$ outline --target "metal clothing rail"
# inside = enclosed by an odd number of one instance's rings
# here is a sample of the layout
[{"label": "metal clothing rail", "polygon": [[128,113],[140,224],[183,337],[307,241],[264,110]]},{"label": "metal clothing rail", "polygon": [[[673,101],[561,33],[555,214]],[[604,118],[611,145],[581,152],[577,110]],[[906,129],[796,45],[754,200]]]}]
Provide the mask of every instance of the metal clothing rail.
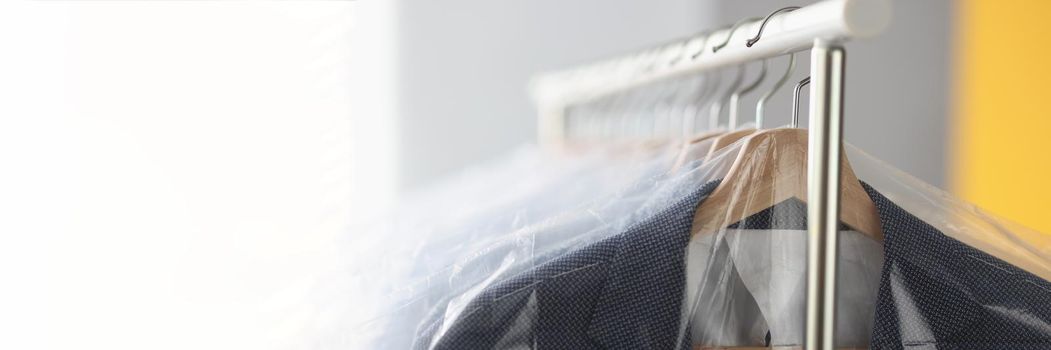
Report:
[{"label": "metal clothing rail", "polygon": [[888,0],[825,0],[787,12],[782,12],[766,20],[760,41],[748,40],[759,32],[764,19],[741,23],[738,30],[728,28],[687,38],[652,49],[579,68],[544,75],[534,80],[532,90],[540,111],[539,137],[542,144],[557,144],[565,139],[566,126],[565,111],[570,106],[658,81],[687,76],[714,69],[778,56],[807,49],[811,50],[811,82],[808,160],[808,246],[807,303],[805,349],[834,349],[837,240],[839,216],[845,52],[841,44],[850,39],[876,36],[890,23],[890,6]]}]

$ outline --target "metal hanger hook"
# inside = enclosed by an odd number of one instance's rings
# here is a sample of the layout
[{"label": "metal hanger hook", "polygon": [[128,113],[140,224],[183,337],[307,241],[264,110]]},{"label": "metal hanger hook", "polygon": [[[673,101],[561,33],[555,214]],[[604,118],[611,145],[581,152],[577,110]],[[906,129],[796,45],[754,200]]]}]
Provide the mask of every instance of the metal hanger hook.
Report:
[{"label": "metal hanger hook", "polygon": [[765,106],[767,102],[787,81],[791,76],[794,70],[795,64],[795,54],[793,53],[788,54],[789,59],[785,73],[781,77],[768,92],[761,97],[756,104],[756,128],[758,129],[762,127],[765,117],[764,113],[765,111]]},{"label": "metal hanger hook", "polygon": [[790,12],[796,10],[800,8],[799,6],[789,6],[774,11],[767,16],[763,20],[755,37],[751,38],[746,41],[746,47],[751,47],[758,42],[767,23],[773,16],[779,13],[784,12]]},{"label": "metal hanger hook", "polygon": [[701,46],[702,48],[704,45],[706,40],[704,38],[700,38],[695,40],[691,39],[684,40],[678,44],[678,51],[672,59],[668,61],[668,66],[673,66],[678,63],[685,58],[688,49],[691,43],[695,42],[696,40],[700,40]]},{"label": "metal hanger hook", "polygon": [[727,36],[723,42],[715,46],[713,46],[712,51],[713,53],[717,52],[726,46],[727,46],[734,33],[742,26],[745,24],[763,19],[759,17],[751,17],[739,21],[732,26]]},{"label": "metal hanger hook", "polygon": [[790,126],[792,128],[798,128],[799,116],[798,105],[799,107],[799,98],[801,90],[805,86],[809,84],[811,80],[810,75],[802,80],[796,85],[794,89],[793,100],[793,105],[792,118]]},{"label": "metal hanger hook", "polygon": [[[698,96],[698,107],[693,118],[696,119],[700,116],[703,116],[704,111],[706,111],[705,107],[708,107],[716,103],[715,101],[718,97],[719,88],[722,83],[722,76],[721,72],[717,71],[708,73],[708,78],[706,78],[705,88],[700,96]],[[710,131],[717,127],[717,120],[713,123],[710,119],[706,128],[706,129]]]},{"label": "metal hanger hook", "polygon": [[718,31],[723,29],[730,28],[730,26],[721,28],[710,31],[703,32],[699,35],[703,37],[703,40],[700,49],[691,55],[690,59],[695,60],[705,52],[706,45],[711,38],[711,34]]},{"label": "metal hanger hook", "polygon": [[740,86],[746,72],[746,65],[740,65],[735,67],[734,79],[730,84],[725,92],[719,95],[719,97],[715,100],[713,102],[709,108],[709,123],[710,129],[715,129],[718,125],[718,121],[721,114],[725,107],[730,101],[733,94]]},{"label": "metal hanger hook", "polygon": [[733,92],[730,98],[728,130],[735,130],[738,125],[738,109],[739,101],[742,96],[751,92],[757,88],[764,80],[766,76],[767,66],[767,60],[763,59],[761,62],[760,72],[755,81]]}]

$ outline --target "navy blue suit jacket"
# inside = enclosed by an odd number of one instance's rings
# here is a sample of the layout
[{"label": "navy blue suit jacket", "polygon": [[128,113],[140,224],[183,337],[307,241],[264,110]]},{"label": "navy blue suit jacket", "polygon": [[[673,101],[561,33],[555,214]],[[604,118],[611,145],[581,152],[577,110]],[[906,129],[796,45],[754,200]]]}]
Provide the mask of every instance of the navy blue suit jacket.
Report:
[{"label": "navy blue suit jacket", "polygon": [[[422,323],[414,347],[422,349],[666,349],[688,348],[689,335],[681,317],[685,275],[685,253],[695,209],[719,183],[713,181],[651,218],[623,232],[564,255],[514,277],[488,287],[468,304],[457,319],[449,322],[438,317]],[[947,236],[895,205],[868,185],[864,185],[879,211],[884,235],[884,263],[875,311],[871,345],[872,349],[1051,349],[1051,286],[1049,282]],[[798,209],[770,211],[795,215],[787,220],[761,213],[748,219],[748,228],[805,228],[805,207],[800,203],[782,203]]]}]

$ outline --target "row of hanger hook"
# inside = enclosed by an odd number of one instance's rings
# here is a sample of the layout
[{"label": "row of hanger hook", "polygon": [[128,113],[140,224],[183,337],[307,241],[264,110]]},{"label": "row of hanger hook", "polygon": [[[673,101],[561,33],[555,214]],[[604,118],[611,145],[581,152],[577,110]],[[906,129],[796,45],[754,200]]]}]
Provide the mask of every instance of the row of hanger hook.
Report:
[{"label": "row of hanger hook", "polygon": [[[728,110],[728,129],[733,130],[739,128],[739,102],[742,97],[755,91],[765,79],[767,74],[767,58],[760,61],[760,71],[755,80],[742,85],[745,73],[745,64],[734,67],[734,77],[724,92],[720,93],[721,74],[705,73],[698,77],[690,79],[685,89],[681,85],[669,84],[658,86],[657,90],[671,91],[657,100],[651,108],[653,114],[653,123],[648,130],[655,135],[662,116],[666,116],[666,128],[672,131],[681,130],[681,136],[688,136],[696,131],[696,117],[701,114],[704,106],[708,106],[708,130],[717,129],[724,108]],[[705,51],[710,35],[702,35],[659,49],[638,55],[635,59],[648,59],[648,64],[642,65],[644,71],[649,72],[664,67],[674,66],[683,60],[692,45],[699,45],[701,49],[689,55],[690,60],[697,60]],[[745,41],[745,46],[750,48],[759,42],[769,20],[775,15],[796,10],[801,7],[793,6],[778,9],[763,17],[746,18],[730,26],[724,41],[710,47],[715,54],[729,45],[729,41],[740,28],[749,23],[762,20],[755,35]],[[569,125],[571,130],[576,129],[595,134],[588,136],[605,137],[616,132],[617,125],[599,119],[608,119],[608,113],[591,113]],[[755,106],[755,128],[764,126],[766,105],[772,96],[784,86],[791,77],[795,67],[795,54],[790,52],[785,71],[769,90],[759,98]],[[641,131],[645,130],[645,115],[630,108],[626,108],[619,122],[621,128]],[[799,127],[798,107],[802,88],[809,84],[810,78],[806,77],[794,86],[790,127]],[[604,109],[620,107],[633,104],[638,97],[619,95],[608,98],[595,104]],[[673,112],[680,98],[694,94],[699,104],[679,104],[683,115],[679,128],[672,128],[676,119]],[[632,116],[636,125],[632,128]],[[622,130],[621,134],[633,134]]]}]

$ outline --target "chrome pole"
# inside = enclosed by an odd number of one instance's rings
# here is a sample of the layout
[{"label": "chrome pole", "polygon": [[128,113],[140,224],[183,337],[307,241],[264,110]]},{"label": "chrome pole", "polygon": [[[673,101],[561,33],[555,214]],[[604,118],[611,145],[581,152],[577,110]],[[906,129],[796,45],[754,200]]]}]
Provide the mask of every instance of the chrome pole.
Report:
[{"label": "chrome pole", "polygon": [[833,350],[835,346],[835,332],[837,252],[840,194],[840,183],[842,139],[842,125],[845,52],[842,47],[834,43],[818,39],[812,49],[811,68],[810,123],[808,165],[808,244],[807,305],[805,350]]}]

